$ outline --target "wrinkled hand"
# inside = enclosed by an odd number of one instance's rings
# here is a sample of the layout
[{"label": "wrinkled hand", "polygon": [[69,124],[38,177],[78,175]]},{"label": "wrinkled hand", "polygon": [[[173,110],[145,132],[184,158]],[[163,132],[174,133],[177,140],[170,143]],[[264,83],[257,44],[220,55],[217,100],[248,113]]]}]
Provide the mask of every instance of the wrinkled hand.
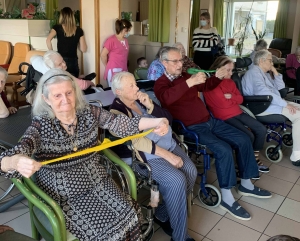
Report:
[{"label": "wrinkled hand", "polygon": [[4,157],[1,163],[1,169],[6,172],[10,169],[14,169],[23,175],[21,176],[23,176],[28,178],[41,168],[41,163],[37,162],[34,160],[24,155],[18,154],[10,157]]},{"label": "wrinkled hand", "polygon": [[167,156],[165,158],[167,161],[175,167],[177,168],[181,168],[183,166],[183,162],[181,158],[176,155],[172,154],[174,153],[168,152]]},{"label": "wrinkled hand", "polygon": [[225,99],[231,99],[232,97],[233,96],[229,93],[225,93],[227,94],[224,94]]},{"label": "wrinkled hand", "polygon": [[223,79],[227,74],[227,70],[225,66],[222,67],[218,69],[217,70],[215,76],[220,79]]},{"label": "wrinkled hand", "polygon": [[18,110],[14,107],[9,107],[8,109],[10,114],[15,114],[17,111]]},{"label": "wrinkled hand", "polygon": [[273,65],[270,70],[272,72],[273,72],[274,75],[278,75],[278,71],[277,70]]},{"label": "wrinkled hand", "polygon": [[206,73],[200,72],[196,74],[191,76],[190,78],[186,80],[187,85],[190,87],[200,84],[202,84],[206,82],[206,78],[207,78],[205,74]]},{"label": "wrinkled hand", "polygon": [[161,122],[159,123],[153,131],[156,134],[160,136],[163,136],[167,134],[169,129],[169,122],[166,118],[162,118]]},{"label": "wrinkled hand", "polygon": [[290,104],[287,104],[286,108],[289,110],[290,114],[292,114],[292,115],[296,113],[297,109],[299,112],[299,108],[296,107]]},{"label": "wrinkled hand", "polygon": [[137,94],[138,99],[147,109],[151,109],[151,108],[153,104],[150,99],[148,95],[147,94],[140,91]]},{"label": "wrinkled hand", "polygon": [[6,231],[10,230],[13,231],[14,231],[14,229],[8,226],[4,225],[0,225],[0,234],[5,232]]}]

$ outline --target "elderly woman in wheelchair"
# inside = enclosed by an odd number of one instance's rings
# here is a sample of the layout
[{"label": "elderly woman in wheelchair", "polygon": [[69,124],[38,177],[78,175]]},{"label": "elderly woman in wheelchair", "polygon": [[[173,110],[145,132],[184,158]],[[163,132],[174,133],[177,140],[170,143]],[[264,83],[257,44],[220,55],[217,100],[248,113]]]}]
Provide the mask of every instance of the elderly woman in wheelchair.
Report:
[{"label": "elderly woman in wheelchair", "polygon": [[[141,222],[141,213],[137,204],[128,196],[123,194],[99,163],[100,153],[96,152],[71,158],[64,161],[50,164],[42,165],[42,161],[55,159],[77,151],[98,145],[98,127],[111,130],[121,137],[134,134],[144,129],[155,128],[154,132],[160,135],[168,131],[168,121],[164,118],[142,118],[138,116],[130,119],[126,116],[113,114],[99,107],[87,105],[78,86],[72,76],[65,71],[53,68],[44,74],[38,85],[33,107],[33,119],[31,124],[16,146],[0,154],[0,174],[10,178],[29,177],[36,172],[36,181],[39,187],[58,203],[62,210],[68,231],[81,240],[141,240],[140,228]],[[34,156],[34,160],[30,157]]]},{"label": "elderly woman in wheelchair", "polygon": [[293,165],[300,166],[300,139],[296,137],[300,132],[300,105],[295,103],[284,100],[281,96],[279,91],[285,87],[282,77],[273,66],[272,58],[272,54],[266,50],[261,50],[256,53],[254,59],[254,66],[249,70],[245,74],[242,79],[242,85],[244,96],[265,95],[272,96],[272,100],[268,108],[263,112],[257,115],[259,117],[263,117],[267,119],[268,115],[277,114],[284,116],[292,122],[293,132],[292,131],[293,143],[293,150],[290,158]]},{"label": "elderly woman in wheelchair", "polygon": [[259,171],[265,173],[269,172],[269,168],[263,165],[263,164],[259,159],[259,151],[263,149],[265,138],[267,131],[266,127],[261,123],[252,117],[242,111],[240,107],[243,101],[243,97],[237,88],[236,84],[231,78],[234,65],[233,61],[229,57],[225,56],[219,56],[216,60],[211,67],[211,69],[218,69],[224,66],[226,66],[227,74],[219,85],[214,89],[210,91],[203,93],[205,98],[206,103],[212,113],[214,117],[220,119],[242,131],[247,134],[250,138],[253,146],[254,152],[255,157],[258,164]]},{"label": "elderly woman in wheelchair", "polygon": [[[143,162],[147,162],[151,166],[153,179],[158,183],[158,188],[163,198],[162,202],[156,209],[154,220],[160,224],[166,233],[172,236],[172,240],[180,241],[191,240],[187,232],[187,194],[191,192],[197,176],[197,171],[195,166],[183,150],[178,146],[176,142],[172,137],[172,129],[169,127],[168,133],[162,137],[152,133],[148,134],[145,138],[140,138],[133,141],[133,145],[137,153],[138,158]],[[111,106],[111,112],[118,114],[122,114],[133,118],[137,116],[152,117],[165,117],[172,121],[170,113],[153,102],[147,94],[140,92],[133,75],[126,72],[121,72],[114,76],[112,82],[112,90],[116,96],[116,98]],[[146,175],[145,169],[140,169],[139,172]],[[122,159],[123,153],[119,153]]]}]

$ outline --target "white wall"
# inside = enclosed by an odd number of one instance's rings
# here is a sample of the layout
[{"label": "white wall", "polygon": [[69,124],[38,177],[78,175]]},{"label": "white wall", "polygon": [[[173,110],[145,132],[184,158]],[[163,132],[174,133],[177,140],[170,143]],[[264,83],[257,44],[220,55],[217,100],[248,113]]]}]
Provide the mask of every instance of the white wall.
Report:
[{"label": "white wall", "polygon": [[[80,10],[80,0],[59,0],[58,3],[58,10],[60,10],[65,7],[69,7],[73,10]],[[81,0],[85,2],[85,3],[89,1],[83,0]]]}]

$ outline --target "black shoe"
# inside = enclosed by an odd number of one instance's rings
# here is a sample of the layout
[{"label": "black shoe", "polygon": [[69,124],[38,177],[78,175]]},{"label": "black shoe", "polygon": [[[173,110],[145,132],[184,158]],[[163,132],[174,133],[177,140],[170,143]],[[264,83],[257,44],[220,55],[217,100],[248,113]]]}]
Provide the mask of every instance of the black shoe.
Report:
[{"label": "black shoe", "polygon": [[96,73],[92,72],[94,73],[91,73],[87,75],[82,79],[84,80],[90,80],[90,81],[94,79],[96,77]]},{"label": "black shoe", "polygon": [[294,162],[293,160],[292,163],[294,166],[300,166],[300,160],[298,160],[296,161]]},{"label": "black shoe", "polygon": [[[186,241],[196,241],[192,238],[187,238]],[[172,239],[171,237],[171,241],[175,241]]]},{"label": "black shoe", "polygon": [[172,233],[173,231],[170,224],[169,220],[168,220],[165,222],[163,222],[159,220],[154,216],[154,222],[158,224],[163,230],[166,234],[172,237]]},{"label": "black shoe", "polygon": [[259,174],[258,176],[253,177],[250,179],[255,180],[259,180],[260,178]]}]

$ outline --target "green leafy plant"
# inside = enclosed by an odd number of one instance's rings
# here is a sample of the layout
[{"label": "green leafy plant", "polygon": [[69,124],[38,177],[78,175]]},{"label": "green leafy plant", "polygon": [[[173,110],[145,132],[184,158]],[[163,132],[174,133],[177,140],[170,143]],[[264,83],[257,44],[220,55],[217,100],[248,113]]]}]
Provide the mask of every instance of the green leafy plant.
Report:
[{"label": "green leafy plant", "polygon": [[251,25],[252,30],[253,30],[253,33],[255,36],[257,42],[258,40],[263,38],[264,37],[266,33],[266,29],[262,32],[263,31],[256,32],[254,28],[253,27],[253,25]]},{"label": "green leafy plant", "polygon": [[121,18],[124,19],[125,19],[131,22],[132,20],[132,12],[121,12]]}]

